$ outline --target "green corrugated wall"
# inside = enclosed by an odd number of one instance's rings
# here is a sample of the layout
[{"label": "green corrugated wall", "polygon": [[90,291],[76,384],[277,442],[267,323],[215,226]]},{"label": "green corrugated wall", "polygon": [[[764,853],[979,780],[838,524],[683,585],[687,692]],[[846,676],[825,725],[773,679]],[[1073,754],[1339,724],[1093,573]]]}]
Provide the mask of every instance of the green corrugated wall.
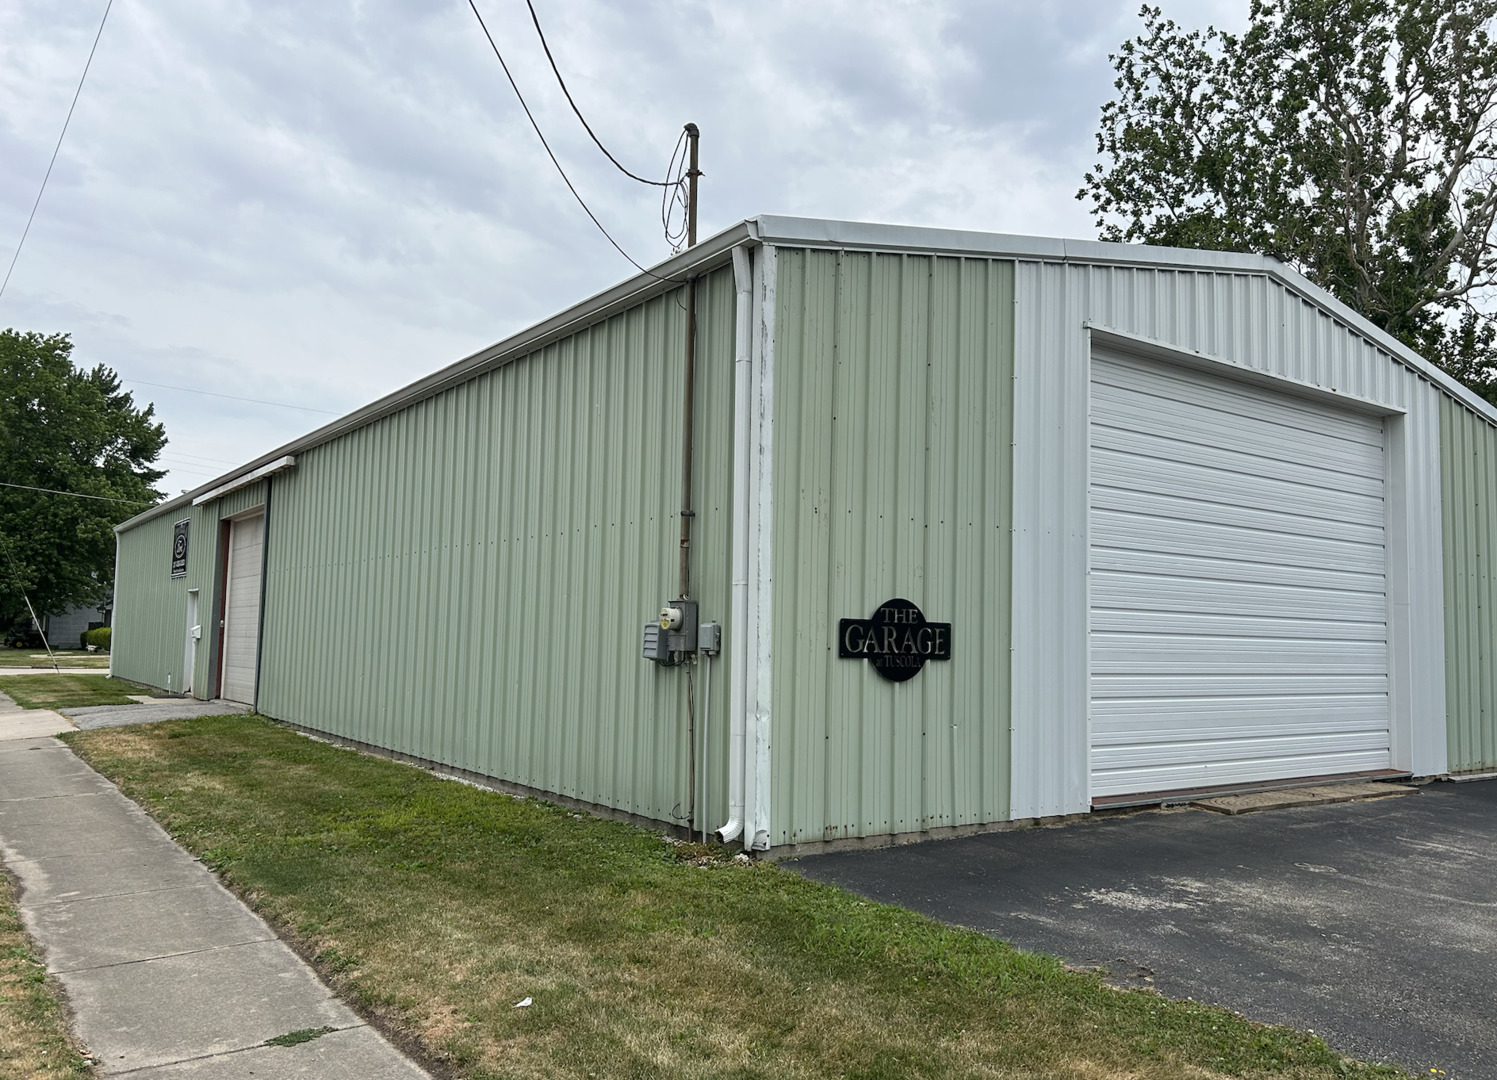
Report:
[{"label": "green corrugated wall", "polygon": [[[641,628],[677,591],[684,313],[679,289],[300,455],[296,469],[272,478],[260,708],[269,716],[486,775],[660,820],[681,820],[688,802],[685,674],[641,659]],[[734,291],[731,270],[718,270],[699,284],[695,494],[694,592],[704,619],[728,623]],[[728,674],[725,654],[713,671],[712,826],[723,817]]]},{"label": "green corrugated wall", "polygon": [[[141,683],[180,692],[186,656],[187,594],[192,588],[200,591],[199,619],[204,631],[196,652],[193,692],[196,697],[213,696],[217,580],[221,520],[263,503],[265,484],[259,481],[203,506],[185,506],[153,518],[120,534],[116,583],[116,602],[111,640],[113,675]],[[170,576],[174,523],[190,519],[187,576],[175,579]]]},{"label": "green corrugated wall", "polygon": [[1445,597],[1445,643],[1447,676],[1448,768],[1451,773],[1497,769],[1497,426],[1447,397],[1442,397],[1441,430]]},{"label": "green corrugated wall", "polygon": [[[1009,666],[1014,264],[993,260],[781,249],[779,253],[775,335],[772,833],[776,844],[916,831],[1003,820],[1009,816]],[[836,628],[840,617],[869,618],[881,602],[896,596],[915,601],[929,621],[953,623],[953,658],[931,663],[907,683],[887,683],[865,662],[837,658]]]}]

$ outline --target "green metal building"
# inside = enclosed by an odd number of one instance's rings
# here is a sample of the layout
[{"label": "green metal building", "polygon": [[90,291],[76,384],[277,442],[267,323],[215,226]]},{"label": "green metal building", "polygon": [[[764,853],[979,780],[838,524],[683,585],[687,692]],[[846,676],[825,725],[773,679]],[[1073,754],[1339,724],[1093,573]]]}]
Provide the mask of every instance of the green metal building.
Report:
[{"label": "green metal building", "polygon": [[[1497,770],[1497,410],[1271,258],[767,216],[745,221],[643,274],[119,526],[113,674],[198,697],[238,700],[279,721],[522,789],[714,833],[756,850],[832,840],[942,834],[1137,802],[1335,776],[1429,776]],[[689,528],[689,581],[680,589],[683,508]]]}]

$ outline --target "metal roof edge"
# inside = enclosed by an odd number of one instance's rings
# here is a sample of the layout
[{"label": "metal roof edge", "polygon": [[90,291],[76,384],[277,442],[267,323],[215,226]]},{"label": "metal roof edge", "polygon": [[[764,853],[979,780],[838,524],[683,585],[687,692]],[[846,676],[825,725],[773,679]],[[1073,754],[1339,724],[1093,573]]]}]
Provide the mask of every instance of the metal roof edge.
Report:
[{"label": "metal roof edge", "polygon": [[757,220],[764,243],[891,251],[934,252],[1081,263],[1138,265],[1162,269],[1215,270],[1267,276],[1344,322],[1348,327],[1496,426],[1497,407],[1296,271],[1272,256],[1101,241],[1068,239],[761,214]]},{"label": "metal roof edge", "polygon": [[254,484],[266,477],[295,466],[296,458],[292,455],[284,455],[278,459],[237,477],[195,497],[192,506],[205,504]]},{"label": "metal roof edge", "polygon": [[578,331],[673,284],[661,279],[714,268],[717,262],[727,260],[732,247],[743,242],[899,252],[943,253],[1074,263],[1138,265],[1162,269],[1215,270],[1267,276],[1344,322],[1348,327],[1496,426],[1497,407],[1285,264],[1269,256],[1205,250],[778,215],[761,215],[734,223],[699,244],[515,334],[443,368],[116,526],[118,534],[184,505],[282,457],[302,453]]},{"label": "metal roof edge", "polygon": [[1036,236],[761,214],[756,220],[763,243],[793,246],[814,246],[901,252],[934,252],[1062,261],[1126,262],[1187,269],[1223,268],[1263,273],[1265,257],[1196,249],[1186,249]]},{"label": "metal roof edge", "polygon": [[1267,270],[1268,275],[1306,300],[1329,311],[1371,342],[1432,382],[1448,394],[1491,423],[1497,426],[1497,407],[1412,349],[1291,268],[1275,259],[1263,257],[1270,264]]},{"label": "metal roof edge", "polygon": [[759,240],[753,218],[735,223],[688,249],[513,335],[457,361],[182,494],[127,519],[114,528],[119,534],[178,508],[195,503],[206,493],[233,484],[249,473],[332,440],[529,353],[675,285],[680,275],[709,270],[731,258],[731,248],[742,242]]}]

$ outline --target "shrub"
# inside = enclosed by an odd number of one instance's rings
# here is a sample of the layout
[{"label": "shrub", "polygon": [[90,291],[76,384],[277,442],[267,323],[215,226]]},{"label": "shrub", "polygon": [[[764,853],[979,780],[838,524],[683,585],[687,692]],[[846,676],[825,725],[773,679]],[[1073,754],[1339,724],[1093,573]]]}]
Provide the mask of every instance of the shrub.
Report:
[{"label": "shrub", "polygon": [[106,652],[110,651],[111,635],[111,628],[105,627],[87,631],[82,636],[84,646],[92,645],[101,650]]}]

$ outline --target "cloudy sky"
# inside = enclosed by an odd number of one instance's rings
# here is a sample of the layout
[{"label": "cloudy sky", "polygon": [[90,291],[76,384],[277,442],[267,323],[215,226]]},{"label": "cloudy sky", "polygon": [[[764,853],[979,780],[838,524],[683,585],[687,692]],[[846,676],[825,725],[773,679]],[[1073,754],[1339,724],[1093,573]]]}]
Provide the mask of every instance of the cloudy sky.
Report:
[{"label": "cloudy sky", "polygon": [[[170,436],[163,487],[173,495],[627,277],[632,270],[583,216],[542,151],[464,0],[256,0],[116,0],[31,233],[0,305],[0,326],[73,335],[76,361],[116,368],[138,400],[154,402]],[[1075,192],[1092,158],[1098,110],[1112,92],[1108,53],[1138,29],[1137,0],[799,0],[534,0],[562,71],[597,132],[635,173],[661,175],[684,121],[703,129],[702,236],[761,211],[1084,238],[1096,230]],[[0,7],[0,256],[10,262],[104,11],[104,0],[6,0]],[[582,195],[633,257],[647,265],[667,256],[656,192],[621,177],[587,141],[547,68],[523,0],[477,0],[523,91]],[[1167,13],[1186,25],[1240,26],[1248,0],[1163,0]]]}]

